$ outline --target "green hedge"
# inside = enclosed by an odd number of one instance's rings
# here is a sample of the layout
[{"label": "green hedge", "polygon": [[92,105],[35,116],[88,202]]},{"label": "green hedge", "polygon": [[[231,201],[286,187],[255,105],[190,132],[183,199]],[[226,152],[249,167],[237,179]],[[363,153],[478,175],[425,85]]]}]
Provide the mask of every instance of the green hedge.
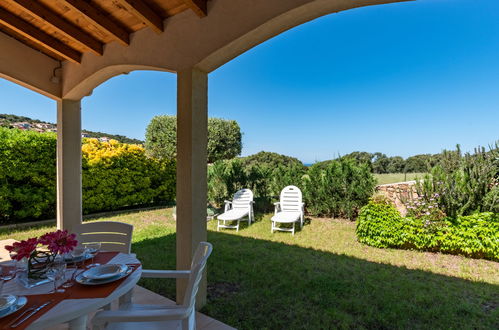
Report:
[{"label": "green hedge", "polygon": [[494,260],[499,260],[499,214],[490,212],[478,213],[467,216],[460,216],[454,219],[447,218],[441,221],[434,221],[402,217],[392,204],[372,201],[360,211],[357,226],[357,237],[360,242],[369,245],[382,248],[397,248],[414,249],[463,255],[476,258],[484,258]]},{"label": "green hedge", "polygon": [[13,222],[20,219],[54,218],[55,214],[56,192],[56,136],[52,133],[46,133],[42,134],[30,131],[11,130],[6,128],[0,128],[0,222]]},{"label": "green hedge", "polygon": [[87,139],[82,147],[82,185],[83,213],[86,214],[101,211],[114,210],[128,206],[154,204],[173,201],[175,197],[175,162],[171,160],[160,160],[146,156],[144,148],[138,145],[122,144],[112,140],[108,143],[102,143],[95,139]]},{"label": "green hedge", "polygon": [[[233,194],[239,189],[248,188],[252,190],[255,196],[257,211],[266,212],[273,210],[272,202],[277,201],[281,190],[287,185],[295,185],[302,190],[307,213],[317,216],[344,217],[352,219],[356,217],[360,208],[366,204],[373,193],[376,181],[366,165],[357,165],[353,160],[347,159],[333,160],[323,167],[314,165],[309,170],[300,163],[289,162],[287,165],[276,163],[271,164],[263,162],[246,162],[240,159],[235,159],[224,161],[218,161],[208,167],[208,200],[215,205],[220,206],[224,199],[231,199]],[[270,155],[274,160],[280,158],[270,153],[259,153],[260,156]]]},{"label": "green hedge", "polygon": [[[95,139],[87,139],[82,147],[82,200],[84,214],[102,211],[114,210],[126,207],[173,202],[175,195],[175,161],[162,161],[147,157],[143,148],[137,145],[122,144],[112,140],[108,143],[102,143]],[[12,223],[42,219],[54,218],[56,214],[56,136],[52,133],[41,133],[12,129],[0,128],[0,223]]]}]

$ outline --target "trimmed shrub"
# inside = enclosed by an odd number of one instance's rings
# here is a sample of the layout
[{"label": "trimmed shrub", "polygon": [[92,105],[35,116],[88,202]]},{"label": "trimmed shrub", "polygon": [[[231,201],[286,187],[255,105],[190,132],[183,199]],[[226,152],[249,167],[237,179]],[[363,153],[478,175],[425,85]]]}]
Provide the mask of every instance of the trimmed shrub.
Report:
[{"label": "trimmed shrub", "polygon": [[0,223],[10,223],[16,220],[22,220],[42,218],[51,218],[55,216],[56,191],[56,135],[52,133],[40,133],[15,129],[0,128]]},{"label": "trimmed shrub", "polygon": [[100,142],[96,139],[86,139],[85,143],[82,148],[82,170],[83,210],[83,214],[107,210],[113,210],[128,206],[153,204],[173,202],[175,194],[175,163],[171,160],[159,160],[147,157],[144,148],[139,145],[121,144],[114,140],[107,142]]},{"label": "trimmed shrub", "polygon": [[463,255],[476,258],[485,258],[493,260],[499,260],[499,214],[487,212],[464,216],[460,216],[454,219],[449,218],[439,221],[411,218],[402,218],[393,205],[372,201],[360,211],[356,231],[359,242],[376,247],[385,248],[389,247],[396,248],[406,248]]},{"label": "trimmed shrub", "polygon": [[354,219],[357,215],[361,207],[367,204],[374,191],[376,181],[371,173],[368,164],[358,164],[355,160],[348,158],[342,158],[337,160],[331,161],[323,168],[321,163],[315,164],[310,168],[306,177],[304,193],[305,197],[307,210],[310,214],[319,216],[340,217],[344,217],[350,219]]},{"label": "trimmed shrub", "polygon": [[[146,157],[144,149],[138,145],[121,144],[113,140],[108,143],[101,143],[96,139],[87,139],[82,147],[82,181],[83,213],[111,210],[133,206],[173,202],[175,196],[175,162]],[[41,219],[53,218],[56,214],[56,136],[52,133],[42,133],[12,129],[0,128],[0,223],[11,223]]]}]

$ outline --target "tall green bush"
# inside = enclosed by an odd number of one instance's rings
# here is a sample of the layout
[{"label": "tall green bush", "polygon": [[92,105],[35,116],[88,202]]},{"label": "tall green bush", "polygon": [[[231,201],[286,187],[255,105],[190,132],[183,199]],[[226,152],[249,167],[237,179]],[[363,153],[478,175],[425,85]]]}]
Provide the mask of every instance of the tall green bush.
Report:
[{"label": "tall green bush", "polygon": [[40,133],[15,129],[0,128],[0,222],[5,223],[21,220],[44,218],[50,218],[55,216],[56,189],[56,136],[52,133]]},{"label": "tall green bush", "polygon": [[434,167],[429,174],[425,175],[422,180],[418,181],[416,188],[419,195],[429,199],[429,196],[438,196],[437,200],[440,208],[449,216],[453,218],[463,215],[469,215],[476,212],[493,211],[497,209],[495,205],[491,204],[494,200],[492,190],[497,179],[498,171],[498,155],[497,148],[491,150],[487,152],[484,148],[477,148],[473,154],[469,153],[462,155],[458,147],[456,151],[452,152],[443,153],[439,164]]},{"label": "tall green bush", "polygon": [[[238,123],[233,120],[226,120],[218,118],[208,118],[208,141],[207,145],[208,163],[212,163],[218,160],[228,159],[232,159],[241,153],[242,145],[242,135]],[[145,145],[148,155],[157,158],[172,159],[176,157],[177,152],[176,148],[177,138],[177,116],[155,116],[149,124],[146,130],[146,138]]]},{"label": "tall green bush", "polygon": [[361,207],[368,203],[369,199],[373,194],[376,181],[372,174],[368,165],[364,163],[358,164],[355,160],[348,158],[340,158],[340,159],[332,161],[324,168],[320,164],[314,165],[309,169],[304,189],[307,211],[314,215],[336,217],[345,217],[349,219],[354,219],[357,215]]},{"label": "tall green bush", "polygon": [[82,182],[83,214],[107,210],[113,210],[128,206],[151,204],[157,203],[172,202],[175,196],[175,164],[173,160],[160,160],[147,157],[143,148],[138,145],[121,144],[113,140],[109,142],[100,142],[96,139],[87,139],[82,148]]}]

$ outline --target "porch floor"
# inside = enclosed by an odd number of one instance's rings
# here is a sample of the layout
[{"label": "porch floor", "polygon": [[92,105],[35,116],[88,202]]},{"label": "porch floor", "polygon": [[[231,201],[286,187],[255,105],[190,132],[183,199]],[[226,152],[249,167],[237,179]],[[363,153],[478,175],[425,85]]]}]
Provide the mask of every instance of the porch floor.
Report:
[{"label": "porch floor", "polygon": [[[134,290],[133,298],[133,302],[139,304],[154,304],[171,305],[175,305],[175,302],[169,299],[137,285]],[[202,330],[234,330],[235,328],[229,326],[219,321],[198,312],[196,314],[196,321],[197,329]],[[63,324],[57,327],[51,327],[51,329],[58,330],[68,329],[67,324]],[[94,313],[89,314],[89,326],[86,327],[91,330],[90,321]],[[113,305],[113,309],[117,307],[114,302]]]}]

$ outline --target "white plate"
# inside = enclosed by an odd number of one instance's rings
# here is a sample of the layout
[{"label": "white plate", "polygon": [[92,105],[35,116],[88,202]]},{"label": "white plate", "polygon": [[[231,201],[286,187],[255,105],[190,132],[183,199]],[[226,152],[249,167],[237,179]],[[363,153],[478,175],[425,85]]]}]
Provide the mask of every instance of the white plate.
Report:
[{"label": "white plate", "polygon": [[103,280],[111,278],[116,276],[127,270],[126,265],[118,264],[105,264],[93,267],[84,272],[83,271],[83,276],[89,279],[96,280]]},{"label": "white plate", "polygon": [[122,265],[126,267],[124,272],[122,272],[117,275],[113,277],[102,280],[96,280],[88,278],[83,275],[84,273],[79,274],[76,278],[75,281],[83,285],[98,285],[110,283],[116,281],[125,277],[132,273],[132,272],[134,268],[124,265]]},{"label": "white plate", "polygon": [[0,296],[0,313],[10,308],[15,304],[17,300],[17,296],[11,295],[4,295]]},{"label": "white plate", "polygon": [[12,306],[8,310],[0,312],[0,318],[2,318],[12,314],[18,311],[23,308],[26,304],[27,302],[27,298],[23,296],[18,296],[17,299],[16,303]]}]

